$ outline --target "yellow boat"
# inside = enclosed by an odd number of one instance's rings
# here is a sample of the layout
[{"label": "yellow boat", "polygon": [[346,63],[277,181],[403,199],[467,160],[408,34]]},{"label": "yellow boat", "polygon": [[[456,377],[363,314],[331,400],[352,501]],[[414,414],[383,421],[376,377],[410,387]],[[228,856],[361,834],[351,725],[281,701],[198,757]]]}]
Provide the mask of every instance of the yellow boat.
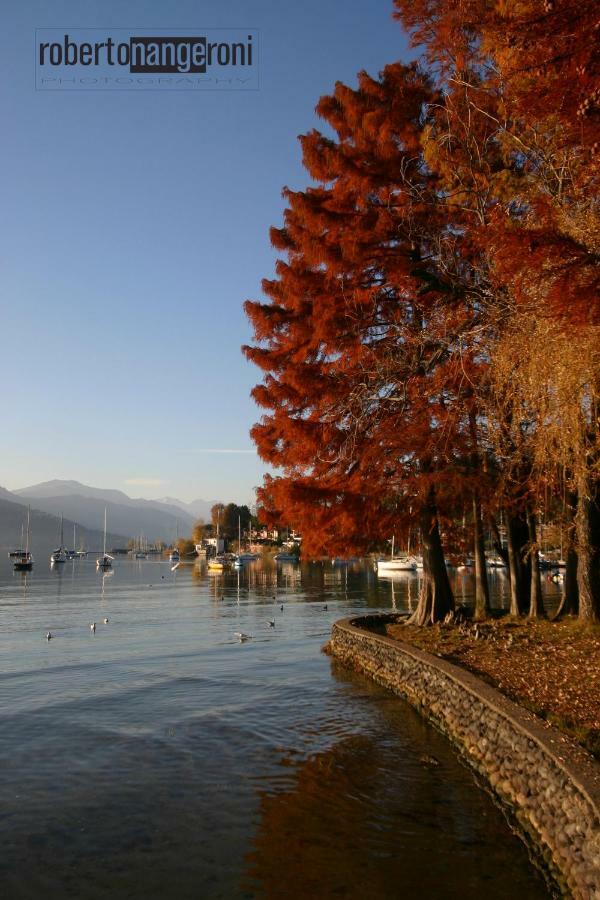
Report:
[{"label": "yellow boat", "polygon": [[207,565],[209,569],[218,570],[222,570],[227,566],[227,561],[223,557],[217,556],[208,561]]}]

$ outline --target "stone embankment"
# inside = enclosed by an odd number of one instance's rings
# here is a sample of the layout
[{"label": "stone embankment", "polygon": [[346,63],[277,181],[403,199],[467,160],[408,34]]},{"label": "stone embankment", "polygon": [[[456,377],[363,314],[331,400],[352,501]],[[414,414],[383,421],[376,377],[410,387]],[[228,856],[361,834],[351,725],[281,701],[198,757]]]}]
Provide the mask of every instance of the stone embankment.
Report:
[{"label": "stone embankment", "polygon": [[344,664],[365,674],[404,697],[453,741],[468,762],[485,781],[509,813],[517,828],[541,858],[564,894],[585,900],[600,900],[600,767],[590,756],[564,736],[538,719],[468,672],[444,660],[383,635],[383,624],[397,619],[392,615],[347,619],[335,623],[328,650]]}]

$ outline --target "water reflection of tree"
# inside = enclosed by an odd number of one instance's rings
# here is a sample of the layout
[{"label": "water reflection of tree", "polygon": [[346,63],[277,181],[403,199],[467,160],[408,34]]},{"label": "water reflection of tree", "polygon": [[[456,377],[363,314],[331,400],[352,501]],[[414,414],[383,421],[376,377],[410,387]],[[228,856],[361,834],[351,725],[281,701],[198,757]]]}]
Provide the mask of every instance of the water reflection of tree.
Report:
[{"label": "water reflection of tree", "polygon": [[377,770],[377,754],[372,741],[365,737],[355,736],[341,742],[328,751],[306,761],[298,771],[292,789],[278,794],[262,791],[260,798],[260,824],[253,848],[246,858],[246,890],[256,888],[259,895],[269,898],[290,897],[333,897],[338,896],[373,897],[394,896],[401,869],[398,859],[374,859],[370,842],[365,833],[365,794],[376,786]]},{"label": "water reflection of tree", "polygon": [[[392,897],[481,898],[501,900],[508,896],[526,896],[530,900],[548,897],[543,881],[531,869],[526,850],[511,833],[503,817],[456,758],[445,738],[437,733],[410,707],[332,661],[332,674],[349,692],[348,702],[357,689],[368,704],[363,733],[339,738],[334,746],[305,760],[294,770],[295,756],[280,760],[283,770],[289,774],[280,790],[259,790],[259,821],[252,847],[246,856],[242,889],[246,895],[270,900],[344,897],[359,900],[383,900]],[[440,765],[431,766],[421,755],[434,754]]]}]

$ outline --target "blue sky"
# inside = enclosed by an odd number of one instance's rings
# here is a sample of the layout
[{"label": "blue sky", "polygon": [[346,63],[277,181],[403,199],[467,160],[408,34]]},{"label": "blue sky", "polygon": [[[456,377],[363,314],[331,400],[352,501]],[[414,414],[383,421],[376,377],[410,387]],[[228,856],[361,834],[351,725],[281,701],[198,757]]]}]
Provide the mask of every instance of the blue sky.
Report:
[{"label": "blue sky", "polygon": [[[392,0],[245,0],[144,2],[32,0],[26,4],[1,4],[0,16],[2,144],[0,174],[0,277],[3,318],[0,340],[0,364],[4,389],[3,486],[14,488],[53,478],[72,478],[101,487],[118,487],[133,496],[222,499],[249,502],[266,469],[252,450],[248,430],[259,414],[248,394],[260,373],[243,359],[239,347],[251,338],[242,301],[260,296],[260,279],[272,274],[274,258],[267,229],[282,220],[282,186],[303,187],[309,182],[301,164],[297,135],[319,124],[313,110],[320,95],[330,92],[337,79],[353,84],[360,68],[375,74],[388,62],[408,57],[406,39],[391,18]],[[253,28],[260,30],[262,87],[256,92],[35,92],[33,82],[34,28],[60,27]]]}]

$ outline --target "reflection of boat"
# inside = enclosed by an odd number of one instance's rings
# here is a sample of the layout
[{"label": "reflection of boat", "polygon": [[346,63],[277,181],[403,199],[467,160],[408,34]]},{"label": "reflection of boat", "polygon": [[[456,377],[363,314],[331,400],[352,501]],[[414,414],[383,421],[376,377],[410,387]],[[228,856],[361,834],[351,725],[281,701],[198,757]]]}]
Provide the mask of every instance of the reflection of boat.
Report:
[{"label": "reflection of boat", "polygon": [[474,561],[468,557],[463,563],[457,566],[457,571],[459,572],[464,571],[468,571],[474,567]]},{"label": "reflection of boat", "polygon": [[399,570],[379,571],[377,573],[377,578],[385,581],[392,582],[394,581],[407,583],[413,580],[413,576],[417,573],[415,569],[397,569]]},{"label": "reflection of boat", "polygon": [[19,555],[14,558],[13,566],[16,571],[30,571],[33,567],[33,557],[29,549],[30,541],[30,508],[28,505],[27,514],[27,530],[26,545],[25,550],[19,551]]},{"label": "reflection of boat", "polygon": [[66,562],[67,557],[65,549],[63,545],[64,544],[63,525],[63,517],[61,514],[60,537],[60,546],[51,554],[50,559],[50,564],[60,564]]},{"label": "reflection of boat", "polygon": [[113,558],[106,553],[106,544],[107,522],[107,511],[105,506],[104,523],[103,554],[102,556],[96,560],[96,566],[98,569],[102,569],[106,570],[112,567],[112,560]]}]

